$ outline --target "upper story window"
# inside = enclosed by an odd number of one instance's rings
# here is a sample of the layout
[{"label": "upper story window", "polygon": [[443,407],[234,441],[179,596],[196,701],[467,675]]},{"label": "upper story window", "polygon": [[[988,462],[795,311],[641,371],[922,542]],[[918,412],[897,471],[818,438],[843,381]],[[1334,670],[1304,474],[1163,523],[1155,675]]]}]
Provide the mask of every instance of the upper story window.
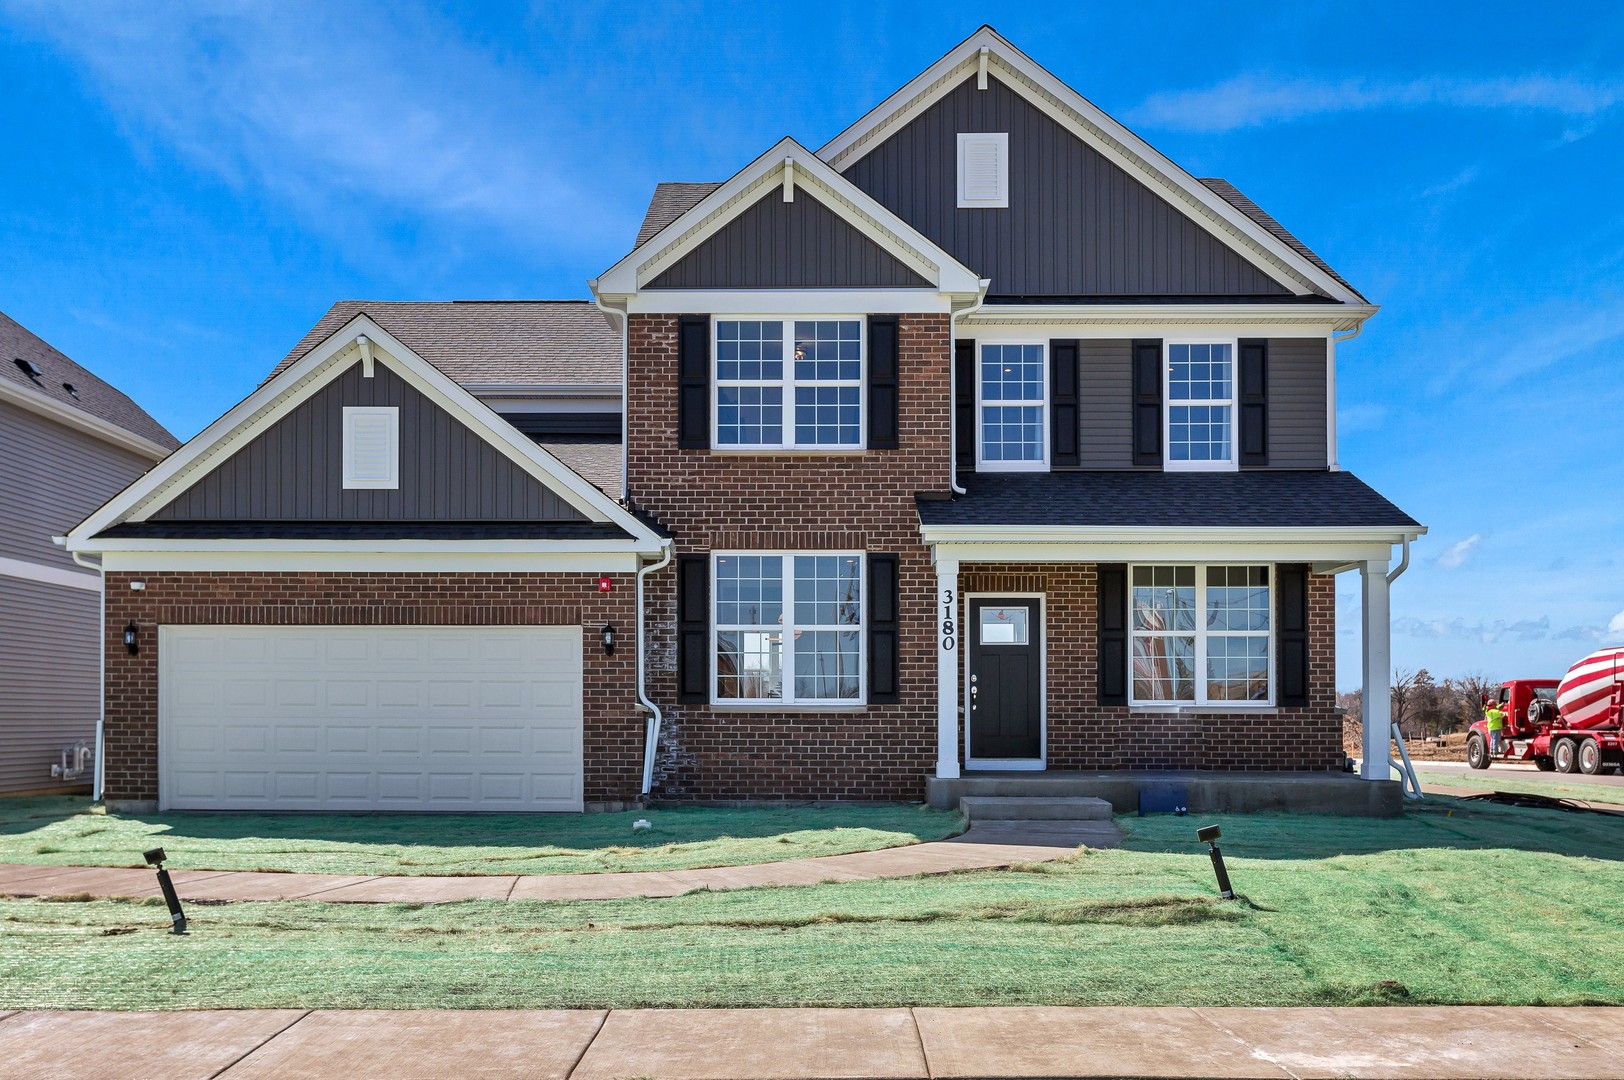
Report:
[{"label": "upper story window", "polygon": [[1167,344],[1167,417],[1165,467],[1170,470],[1220,470],[1236,468],[1234,426],[1234,342],[1187,342]]},{"label": "upper story window", "polygon": [[1267,704],[1271,699],[1271,604],[1270,569],[1266,566],[1133,566],[1131,581],[1131,704]]},{"label": "upper story window", "polygon": [[344,407],[343,412],[343,438],[342,465],[343,487],[347,489],[395,489],[399,487],[399,409],[395,407]]},{"label": "upper story window", "polygon": [[767,320],[717,319],[715,325],[715,447],[736,449],[815,448],[860,449],[863,445],[862,402],[864,372],[864,324],[861,318],[807,320],[773,319]]},{"label": "upper story window", "polygon": [[1007,133],[959,133],[958,138],[958,208],[1002,208],[1009,206],[1009,158]]},{"label": "upper story window", "polygon": [[797,704],[857,704],[863,699],[863,556],[859,553],[723,553],[713,555],[715,594],[713,622],[715,669],[714,702],[732,704],[760,700]]},{"label": "upper story window", "polygon": [[1047,467],[1048,430],[1047,405],[1048,382],[1045,346],[1039,343],[981,344],[978,377],[978,468],[988,471],[1042,470]]}]

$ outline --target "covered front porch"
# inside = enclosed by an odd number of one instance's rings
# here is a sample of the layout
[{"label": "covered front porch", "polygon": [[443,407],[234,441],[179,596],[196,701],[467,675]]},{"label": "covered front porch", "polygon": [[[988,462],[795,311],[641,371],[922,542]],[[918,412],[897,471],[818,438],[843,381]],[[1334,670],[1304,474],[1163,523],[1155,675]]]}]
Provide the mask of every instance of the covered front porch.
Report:
[{"label": "covered front porch", "polygon": [[[1309,523],[1199,526],[1065,523],[1062,504],[1046,514],[1052,521],[975,521],[973,494],[950,503],[921,502],[922,537],[931,550],[936,573],[937,753],[932,792],[956,792],[966,780],[996,780],[1000,790],[1024,778],[1082,785],[1118,804],[1135,784],[1176,782],[1216,807],[1256,804],[1297,806],[1306,792],[1329,808],[1386,807],[1398,796],[1389,768],[1389,590],[1404,561],[1394,559],[1421,530],[1406,518],[1379,525]],[[1336,582],[1340,574],[1358,574],[1362,597],[1359,644],[1366,706],[1364,766],[1357,777],[1346,773],[1336,686]],[[1004,504],[975,509],[1008,518],[1044,514]],[[1392,788],[1393,796],[1359,793],[1359,780]],[[1095,478],[1082,474],[1044,480],[1082,486]],[[1355,478],[1335,486],[1369,493]],[[997,486],[980,477],[977,495]]]}]

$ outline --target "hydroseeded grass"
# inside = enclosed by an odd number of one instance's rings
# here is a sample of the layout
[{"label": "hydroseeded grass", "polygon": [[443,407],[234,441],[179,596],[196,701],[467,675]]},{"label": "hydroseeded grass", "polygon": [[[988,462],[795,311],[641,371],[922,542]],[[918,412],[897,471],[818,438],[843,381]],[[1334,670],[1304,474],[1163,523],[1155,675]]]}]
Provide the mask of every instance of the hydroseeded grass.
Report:
[{"label": "hydroseeded grass", "polygon": [[[0,862],[78,866],[142,866],[142,851],[162,844],[173,869],[241,870],[374,875],[468,875],[561,874],[665,870],[744,865],[908,845],[955,835],[964,828],[960,815],[912,805],[844,805],[758,809],[679,808],[591,815],[486,814],[402,814],[184,813],[137,815],[106,814],[83,798],[0,799]],[[636,820],[648,820],[651,829],[633,829]]]},{"label": "hydroseeded grass", "polygon": [[[306,902],[191,905],[192,933],[172,937],[163,908],[149,903],[0,901],[0,1008],[849,1006],[1014,1004],[1279,1005],[1395,1003],[1624,1004],[1624,937],[1617,933],[1618,901],[1624,894],[1624,819],[1473,805],[1435,798],[1391,821],[1293,815],[1120,819],[1130,831],[1123,848],[1015,870],[621,901],[358,905]],[[1216,900],[1211,868],[1193,829],[1218,821],[1240,902]]]}]

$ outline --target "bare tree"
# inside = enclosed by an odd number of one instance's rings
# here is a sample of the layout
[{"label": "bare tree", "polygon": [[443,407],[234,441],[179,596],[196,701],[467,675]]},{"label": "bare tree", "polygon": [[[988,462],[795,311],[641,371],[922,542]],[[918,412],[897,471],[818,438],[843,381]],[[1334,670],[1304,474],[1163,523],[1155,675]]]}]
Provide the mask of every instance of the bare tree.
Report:
[{"label": "bare tree", "polygon": [[1391,701],[1391,719],[1401,732],[1406,732],[1406,724],[1411,718],[1416,702],[1416,686],[1419,673],[1408,669],[1395,669],[1390,691]]},{"label": "bare tree", "polygon": [[1497,695],[1504,680],[1480,673],[1467,673],[1452,682],[1458,687],[1457,720],[1461,727],[1467,728],[1483,716],[1483,697]]}]

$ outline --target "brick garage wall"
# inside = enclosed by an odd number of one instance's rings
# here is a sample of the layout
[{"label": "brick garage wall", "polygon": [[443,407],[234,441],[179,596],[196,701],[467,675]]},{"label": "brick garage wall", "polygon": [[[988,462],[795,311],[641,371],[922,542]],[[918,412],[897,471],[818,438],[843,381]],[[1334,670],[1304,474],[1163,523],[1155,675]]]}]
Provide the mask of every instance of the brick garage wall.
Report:
[{"label": "brick garage wall", "polygon": [[914,493],[946,491],[950,465],[950,341],[947,315],[903,315],[900,324],[900,449],[857,454],[721,452],[677,449],[677,317],[633,314],[628,331],[629,403],[628,479],[633,502],[673,531],[678,554],[741,549],[859,550],[900,555],[900,704],[843,712],[714,709],[705,705],[676,705],[674,570],[651,576],[648,592],[649,692],[667,716],[654,794],[667,800],[891,800],[920,798],[935,761],[934,571],[919,538]]},{"label": "brick garage wall", "polygon": [[1097,705],[1097,585],[1095,567],[1086,564],[972,565],[960,569],[961,593],[1037,592],[1045,594],[1047,634],[1048,762],[1050,769],[1097,769],[1336,770],[1342,766],[1341,717],[1335,705],[1335,578],[1315,575],[1309,577],[1310,696],[1308,708],[1155,712]]},{"label": "brick garage wall", "polygon": [[[584,796],[587,803],[635,799],[640,792],[644,721],[635,708],[634,590],[628,577],[620,576],[612,593],[599,593],[596,574],[238,573],[115,572],[106,574],[106,647],[105,796],[111,800],[153,800],[157,798],[158,625],[579,625],[583,627],[584,727]],[[131,657],[122,644],[123,629],[133,619],[140,627],[140,653]],[[608,657],[601,648],[600,627],[607,621],[617,628],[616,652]],[[141,592],[128,587],[132,578],[146,582]]]}]

